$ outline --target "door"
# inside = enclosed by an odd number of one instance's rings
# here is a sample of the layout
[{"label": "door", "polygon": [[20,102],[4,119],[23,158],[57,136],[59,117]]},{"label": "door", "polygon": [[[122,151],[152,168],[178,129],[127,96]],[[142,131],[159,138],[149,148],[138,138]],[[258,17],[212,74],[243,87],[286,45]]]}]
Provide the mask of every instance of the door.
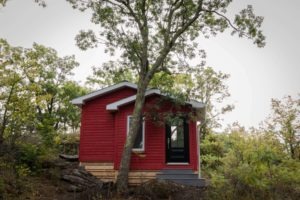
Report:
[{"label": "door", "polygon": [[183,163],[189,162],[189,133],[188,124],[186,123],[186,119],[182,118],[176,118],[169,120],[169,121],[166,125],[166,162],[169,163],[180,163],[185,162]]}]

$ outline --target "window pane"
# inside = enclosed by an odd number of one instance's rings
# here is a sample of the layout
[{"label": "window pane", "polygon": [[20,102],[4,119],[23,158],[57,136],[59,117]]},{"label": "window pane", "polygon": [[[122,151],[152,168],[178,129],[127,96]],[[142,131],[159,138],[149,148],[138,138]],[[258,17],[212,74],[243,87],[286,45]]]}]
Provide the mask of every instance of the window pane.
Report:
[{"label": "window pane", "polygon": [[[134,144],[133,148],[136,149],[143,149],[143,127],[144,123],[142,123],[139,129],[139,131]],[[129,125],[130,125],[132,117],[129,117]]]},{"label": "window pane", "polygon": [[179,121],[174,121],[172,125],[171,126],[171,147],[184,147],[184,133],[183,120],[177,120]]},{"label": "window pane", "polygon": [[133,147],[134,148],[142,149],[143,147],[143,135],[142,130],[143,132],[143,128],[141,125],[140,128]]}]

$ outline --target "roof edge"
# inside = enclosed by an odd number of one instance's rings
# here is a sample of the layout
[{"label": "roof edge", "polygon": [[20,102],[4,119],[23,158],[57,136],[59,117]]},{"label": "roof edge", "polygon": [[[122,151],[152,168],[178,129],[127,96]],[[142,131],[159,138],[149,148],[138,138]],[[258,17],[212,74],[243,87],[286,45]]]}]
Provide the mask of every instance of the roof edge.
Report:
[{"label": "roof edge", "polygon": [[105,94],[123,87],[128,87],[130,88],[137,89],[137,85],[133,83],[125,81],[124,81],[111,86],[106,87],[99,90],[95,91],[83,96],[75,98],[76,99],[71,100],[71,103],[75,105],[83,105],[85,102],[86,101],[97,97]]},{"label": "roof edge", "polygon": [[[124,105],[128,104],[135,101],[136,97],[136,95],[135,95],[128,97],[115,102],[107,105],[106,108],[106,110],[114,111],[118,110],[118,107]],[[145,96],[148,96],[154,94],[159,94],[159,95],[161,94],[160,90],[156,89],[150,89],[146,91]]]},{"label": "roof edge", "polygon": [[[109,104],[106,106],[106,110],[115,111],[117,111],[119,107],[133,102],[136,100],[136,95],[135,95],[128,97],[117,101]],[[192,107],[196,109],[200,109],[205,107],[205,104],[197,101],[195,100],[192,100],[184,102],[193,106]],[[147,96],[151,95],[156,94],[164,96],[168,96],[164,94],[158,89],[150,89],[146,91],[145,96]]]}]

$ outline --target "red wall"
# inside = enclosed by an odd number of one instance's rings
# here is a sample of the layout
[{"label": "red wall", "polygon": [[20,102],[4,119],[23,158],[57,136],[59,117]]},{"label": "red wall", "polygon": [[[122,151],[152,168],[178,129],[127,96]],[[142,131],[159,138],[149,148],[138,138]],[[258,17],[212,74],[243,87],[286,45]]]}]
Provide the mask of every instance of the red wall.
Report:
[{"label": "red wall", "polygon": [[114,132],[115,134],[114,125],[115,121],[114,118],[114,114],[106,110],[106,105],[127,97],[131,96],[136,94],[136,90],[131,88],[126,87],[103,95],[95,99],[91,100],[87,102],[82,106],[81,119],[80,149],[79,154],[79,160],[82,162],[89,162],[113,161],[114,155],[114,147],[115,140]]},{"label": "red wall", "polygon": [[[127,116],[132,114],[134,106],[134,103],[122,107],[116,112],[106,111],[106,105],[135,94],[136,90],[129,88],[123,88],[121,89],[104,95],[93,100],[87,102],[82,106],[81,127],[79,160],[82,162],[114,162],[114,168],[118,170],[127,132]],[[196,123],[192,121],[189,122],[189,127],[190,161],[189,165],[176,166],[172,165],[166,165],[165,140],[165,129],[164,125],[159,126],[148,119],[145,120],[145,151],[141,154],[133,154],[131,162],[131,169],[142,170],[158,170],[168,168],[185,168],[197,170],[197,166],[198,160],[197,156]],[[146,104],[151,105],[158,96],[153,96],[146,99]],[[169,108],[171,104],[167,104],[158,112],[163,112],[170,109]]]},{"label": "red wall", "polygon": [[[196,126],[196,122],[190,121],[189,126],[190,161],[189,165],[183,165],[179,166],[171,165],[166,165],[166,160],[165,139],[166,141],[165,126],[163,125],[158,125],[146,119],[145,124],[145,149],[144,153],[133,153],[131,161],[131,169],[140,170],[157,170],[169,168],[186,168],[190,169],[197,170],[198,159],[197,158],[197,153]],[[126,106],[121,107],[115,115],[115,152],[114,165],[115,169],[119,169],[119,166],[124,145],[126,137],[127,125],[127,116],[132,114],[133,110],[134,104],[131,104]],[[151,104],[154,98],[147,98],[146,104]],[[165,110],[169,108],[164,108]],[[160,111],[163,112],[163,110]]]}]

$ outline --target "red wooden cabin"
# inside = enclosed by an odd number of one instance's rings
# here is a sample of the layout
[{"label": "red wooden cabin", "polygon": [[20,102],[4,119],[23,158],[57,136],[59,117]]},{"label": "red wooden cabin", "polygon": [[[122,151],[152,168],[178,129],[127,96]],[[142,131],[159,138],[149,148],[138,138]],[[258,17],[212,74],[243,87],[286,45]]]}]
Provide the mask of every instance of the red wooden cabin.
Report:
[{"label": "red wooden cabin", "polygon": [[[198,179],[199,161],[199,139],[197,131],[197,118],[189,116],[197,116],[198,112],[203,112],[204,105],[196,101],[189,101],[180,106],[176,105],[172,99],[166,96],[156,89],[147,89],[146,96],[144,114],[145,116],[133,148],[129,177],[129,183],[133,185],[141,183],[155,178],[166,179],[171,179],[175,181],[199,186],[204,184]],[[79,158],[80,164],[93,174],[105,181],[115,181],[119,167],[123,148],[128,130],[136,96],[137,85],[129,82],[122,82],[77,98],[71,101],[72,103],[81,107],[81,121]]]}]

